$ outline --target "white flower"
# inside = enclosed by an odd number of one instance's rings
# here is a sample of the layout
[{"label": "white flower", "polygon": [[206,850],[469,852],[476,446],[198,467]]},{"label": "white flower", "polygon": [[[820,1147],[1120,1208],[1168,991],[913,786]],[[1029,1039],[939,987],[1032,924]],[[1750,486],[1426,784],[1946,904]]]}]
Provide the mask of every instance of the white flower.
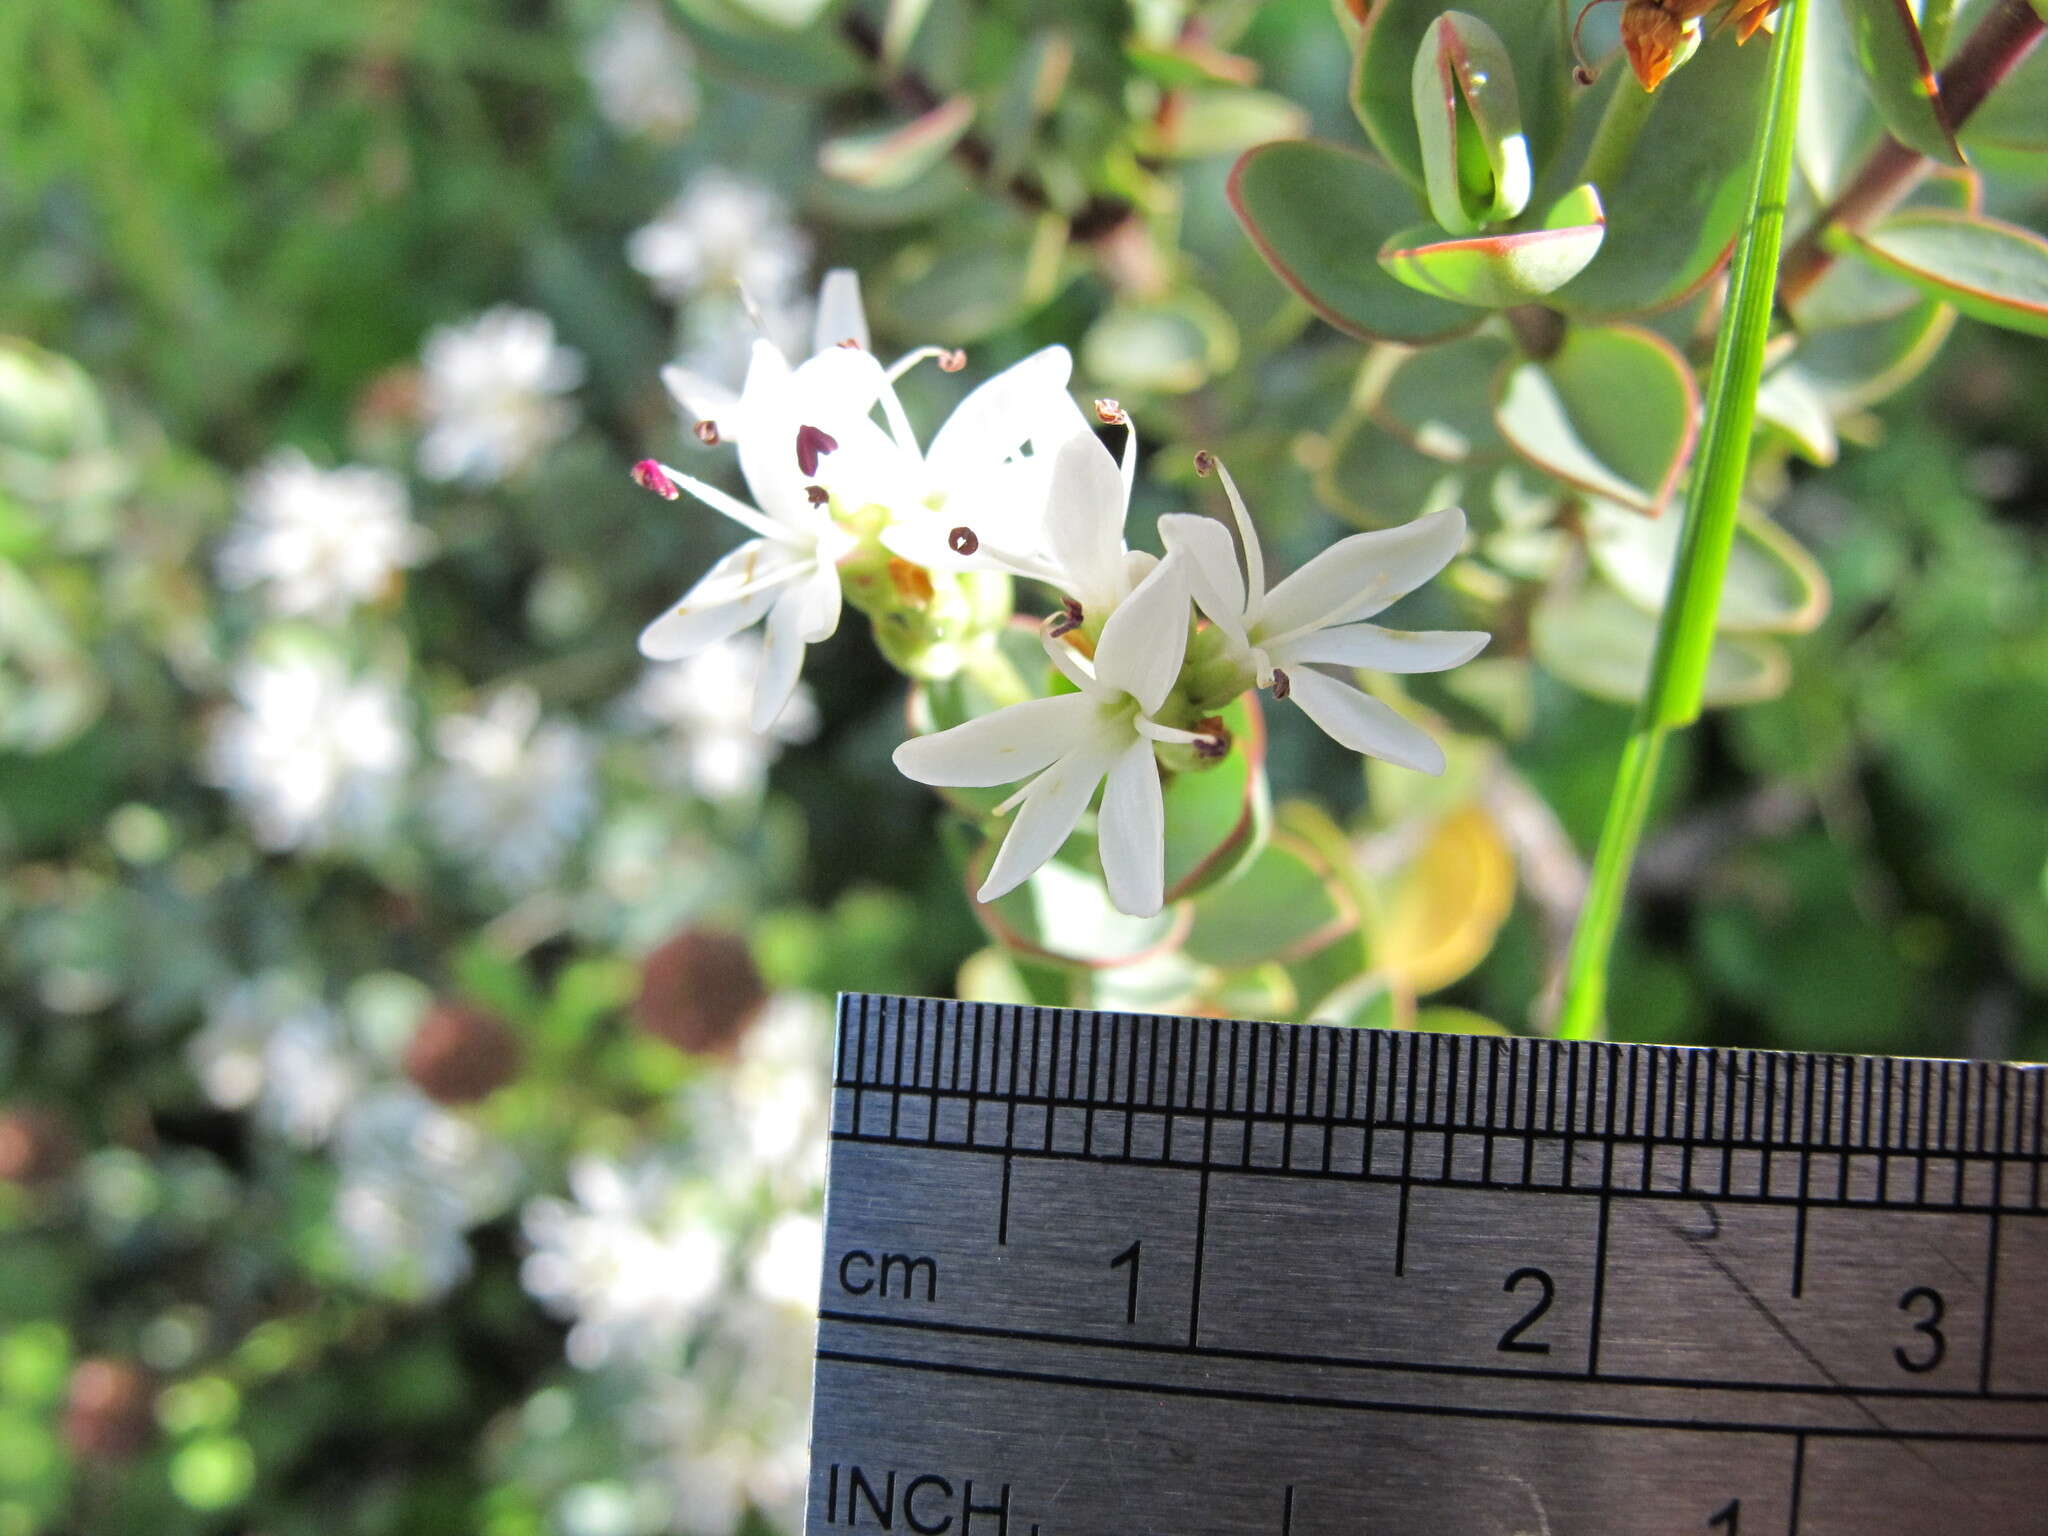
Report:
[{"label": "white flower", "polygon": [[642,465],[636,474],[671,500],[684,491],[758,535],[719,560],[674,607],[643,630],[638,647],[652,660],[682,660],[765,619],[765,644],[750,717],[754,730],[765,731],[777,720],[795,693],[806,646],[829,637],[837,628],[842,600],[837,563],[857,542],[834,518],[818,479],[825,459],[871,462],[888,447],[881,431],[867,418],[881,386],[881,369],[866,352],[832,347],[792,370],[773,344],[756,342],[744,390],[732,410],[741,468],[759,509],[705,482],[664,466]]},{"label": "white flower", "polygon": [[813,1213],[790,1211],[779,1216],[762,1237],[747,1271],[749,1284],[755,1294],[772,1303],[808,1311],[817,1305],[823,1256],[823,1233],[821,1219]]},{"label": "white flower", "polygon": [[411,522],[406,487],[397,477],[378,469],[356,466],[323,471],[295,448],[274,452],[245,478],[240,492],[241,518],[221,546],[217,565],[222,581],[233,588],[263,587],[270,611],[279,616],[309,615],[338,620],[355,604],[376,597],[388,586],[394,573],[420,559],[428,549],[424,533]]},{"label": "white flower", "polygon": [[800,285],[810,261],[810,241],[791,220],[786,204],[769,188],[714,168],[700,174],[648,224],[635,231],[627,243],[628,260],[666,299],[679,300],[713,285],[733,285],[760,303],[781,304]]},{"label": "white flower", "polygon": [[581,383],[585,369],[580,354],[557,343],[552,322],[545,314],[502,304],[461,325],[437,327],[427,338],[422,351],[422,406],[428,425],[419,449],[420,467],[429,477],[486,486],[517,472],[570,431],[576,422],[575,405],[561,397]]},{"label": "white flower", "polygon": [[930,785],[982,788],[1029,779],[1003,808],[1018,806],[1016,817],[977,896],[986,903],[1013,889],[1057,853],[1077,825],[1099,784],[1106,782],[1098,824],[1100,856],[1108,890],[1119,911],[1149,917],[1164,903],[1164,808],[1154,742],[1202,743],[1206,738],[1153,721],[1178,677],[1186,649],[1189,593],[1181,560],[1161,562],[1111,614],[1096,643],[1093,673],[1084,670],[1065,643],[1048,640],[1046,651],[1079,691],[1016,704],[942,732],[904,742],[893,757],[906,776]]},{"label": "white flower", "polygon": [[662,370],[662,378],[681,413],[686,431],[703,421],[722,422],[735,434],[739,427],[730,418],[756,342],[767,341],[788,357],[811,338],[815,310],[808,297],[790,296],[779,302],[763,303],[736,290],[707,292],[693,299],[680,314],[677,359]]},{"label": "white flower", "polygon": [[527,1203],[521,1223],[532,1250],[520,1269],[524,1288],[556,1313],[575,1319],[567,1345],[570,1362],[586,1370],[600,1366],[624,1350],[638,1356],[679,1343],[716,1296],[724,1279],[728,1244],[718,1230],[683,1213],[674,1175],[654,1164],[631,1170],[594,1158],[582,1158],[570,1168],[571,1202],[544,1196]]},{"label": "white flower", "polygon": [[236,706],[215,719],[207,746],[203,772],[239,804],[259,845],[274,851],[327,847],[346,838],[371,838],[388,827],[413,749],[399,692],[379,677],[352,678],[334,655],[314,651],[246,661],[235,676]]},{"label": "white flower", "polygon": [[453,851],[477,862],[499,885],[512,890],[529,889],[550,879],[589,820],[594,807],[594,748],[584,732],[562,720],[541,720],[539,699],[529,687],[514,685],[500,689],[479,713],[449,715],[435,725],[436,745],[446,764],[434,786],[431,803],[437,832]]},{"label": "white flower", "polygon": [[783,744],[809,741],[820,724],[811,691],[800,683],[786,707],[764,734],[751,729],[749,697],[761,663],[762,644],[752,636],[740,636],[702,650],[682,661],[651,664],[625,702],[628,717],[668,728],[672,752],[688,785],[706,798],[725,799],[757,794]]},{"label": "white flower", "polygon": [[363,1068],[340,1019],[300,984],[283,973],[274,972],[235,984],[211,1005],[205,1025],[186,1043],[187,1057],[209,1099],[223,1110],[253,1109],[259,1125],[305,1147],[325,1141],[362,1084]]},{"label": "white flower", "polygon": [[1447,565],[1463,544],[1466,526],[1462,510],[1445,508],[1398,527],[1348,536],[1267,591],[1262,549],[1229,471],[1217,464],[1242,537],[1246,571],[1241,575],[1228,530],[1205,516],[1171,515],[1160,518],[1161,535],[1170,551],[1186,555],[1194,600],[1250,665],[1258,685],[1295,700],[1314,723],[1344,747],[1429,774],[1444,772],[1443,751],[1426,732],[1362,690],[1316,669],[1317,664],[1403,673],[1441,672],[1473,658],[1491,638],[1483,632],[1404,632],[1364,622],[1420,586]]},{"label": "white flower", "polygon": [[666,21],[659,7],[644,0],[633,0],[616,8],[601,32],[586,47],[581,61],[601,114],[619,130],[665,140],[678,139],[696,118],[700,99],[692,73],[696,60],[686,40]]}]

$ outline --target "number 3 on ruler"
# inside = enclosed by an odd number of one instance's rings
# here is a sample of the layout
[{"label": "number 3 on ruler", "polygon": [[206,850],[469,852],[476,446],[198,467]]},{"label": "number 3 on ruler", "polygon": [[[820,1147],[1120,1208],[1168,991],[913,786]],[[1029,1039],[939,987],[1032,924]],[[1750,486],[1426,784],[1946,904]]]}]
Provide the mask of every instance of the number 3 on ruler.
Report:
[{"label": "number 3 on ruler", "polygon": [[1135,1241],[1109,1262],[1109,1267],[1113,1270],[1125,1266],[1129,1267],[1126,1323],[1132,1325],[1136,1324],[1138,1303],[1142,1241]]}]

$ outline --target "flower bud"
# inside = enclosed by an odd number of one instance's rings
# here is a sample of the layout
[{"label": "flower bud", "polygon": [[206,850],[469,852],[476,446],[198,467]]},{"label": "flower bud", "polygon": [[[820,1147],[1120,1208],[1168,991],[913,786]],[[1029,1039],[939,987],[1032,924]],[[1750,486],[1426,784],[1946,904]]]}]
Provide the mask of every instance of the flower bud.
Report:
[{"label": "flower bud", "polygon": [[1419,48],[1412,76],[1412,90],[1431,216],[1450,234],[1463,236],[1518,216],[1530,201],[1533,179],[1512,63],[1500,38],[1486,23],[1464,12],[1447,11],[1430,24]]},{"label": "flower bud", "polygon": [[442,1000],[427,1010],[404,1052],[402,1062],[405,1073],[426,1095],[445,1106],[478,1102],[516,1078],[522,1066],[522,1054],[516,1035],[495,1016],[461,1002]]},{"label": "flower bud", "polygon": [[643,963],[640,993],[632,1008],[632,1018],[642,1029],[687,1052],[729,1056],[765,1003],[768,995],[745,940],[737,934],[710,928],[692,928],[681,931],[652,952]]},{"label": "flower bud", "polygon": [[62,1423],[63,1438],[73,1455],[85,1461],[116,1462],[130,1460],[146,1449],[154,1435],[153,1401],[155,1384],[147,1371],[133,1361],[112,1357],[95,1357],[80,1361],[72,1372]]},{"label": "flower bud", "polygon": [[1672,70],[1686,62],[1699,47],[1703,34],[1698,16],[1707,7],[1694,0],[1626,0],[1621,16],[1620,27],[1622,42],[1634,72],[1645,91],[1654,91]]}]

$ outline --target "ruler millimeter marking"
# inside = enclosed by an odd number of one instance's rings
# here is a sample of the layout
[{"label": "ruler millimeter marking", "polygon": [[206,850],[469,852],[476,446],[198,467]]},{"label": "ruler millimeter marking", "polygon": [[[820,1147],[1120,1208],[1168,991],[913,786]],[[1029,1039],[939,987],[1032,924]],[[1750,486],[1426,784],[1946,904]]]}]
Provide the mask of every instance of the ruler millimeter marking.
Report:
[{"label": "ruler millimeter marking", "polygon": [[822,1302],[810,1525],[966,1535],[1344,1531],[2048,1531],[2048,1218],[2042,1208],[2043,1073],[1993,1064],[1423,1035],[852,996],[842,999]]}]

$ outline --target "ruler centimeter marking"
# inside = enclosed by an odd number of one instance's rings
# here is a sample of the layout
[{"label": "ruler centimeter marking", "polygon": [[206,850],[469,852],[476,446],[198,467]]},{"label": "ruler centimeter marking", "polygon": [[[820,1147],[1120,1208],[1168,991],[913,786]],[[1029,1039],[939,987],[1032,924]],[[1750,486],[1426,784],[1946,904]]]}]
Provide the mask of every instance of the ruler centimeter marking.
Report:
[{"label": "ruler centimeter marking", "polygon": [[[1428,1035],[849,995],[837,1049],[810,1526],[1016,1536],[1532,1529],[1931,1533],[1966,1528],[2048,1532],[2048,1289],[2042,1070],[1996,1064]],[[1425,1454],[1465,1470],[1450,1478],[1376,1476],[1373,1469]]]}]

